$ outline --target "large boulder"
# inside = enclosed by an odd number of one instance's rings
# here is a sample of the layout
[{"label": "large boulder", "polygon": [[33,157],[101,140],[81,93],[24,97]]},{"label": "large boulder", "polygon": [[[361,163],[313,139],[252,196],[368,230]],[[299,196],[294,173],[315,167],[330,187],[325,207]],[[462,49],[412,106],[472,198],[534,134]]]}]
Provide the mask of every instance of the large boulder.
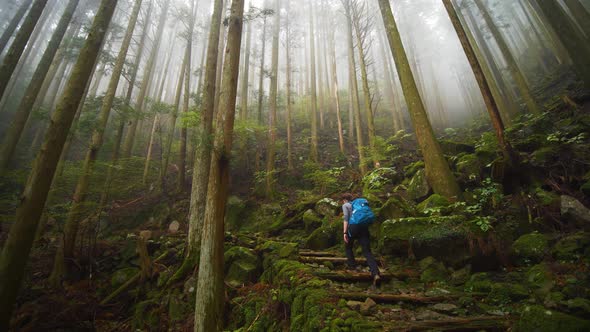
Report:
[{"label": "large boulder", "polygon": [[466,233],[460,229],[452,226],[448,223],[431,226],[427,229],[421,231],[410,238],[410,248],[416,259],[422,259],[431,256],[453,267],[459,267],[463,266],[473,257],[469,247],[469,242]]},{"label": "large boulder", "polygon": [[322,223],[322,219],[311,209],[308,209],[303,215],[303,220],[305,228],[305,231],[310,232],[311,232],[321,227]]},{"label": "large boulder", "polygon": [[260,259],[253,250],[243,247],[235,246],[226,251],[224,255],[224,265],[226,269],[226,281],[231,285],[235,287],[250,282],[255,282],[260,272]]},{"label": "large boulder", "polygon": [[589,257],[590,253],[590,233],[582,232],[569,235],[561,239],[556,243],[552,249],[552,253],[555,258],[559,260],[572,261],[578,261],[580,258]]},{"label": "large boulder", "polygon": [[227,203],[225,219],[226,230],[230,231],[234,231],[239,230],[243,223],[247,219],[245,215],[246,208],[246,204],[243,200],[236,196],[229,196]]},{"label": "large boulder", "polygon": [[515,241],[512,246],[512,255],[514,262],[520,265],[532,263],[537,263],[541,261],[547,252],[549,244],[548,240],[546,236],[537,232],[533,232],[522,236]]},{"label": "large boulder", "polygon": [[365,194],[372,191],[383,191],[387,185],[394,185],[398,183],[402,180],[401,173],[397,172],[395,168],[387,168],[378,168],[369,173],[363,177],[362,181],[363,189],[363,193]]},{"label": "large boulder", "polygon": [[478,156],[474,154],[462,154],[457,161],[456,166],[457,171],[460,175],[460,181],[467,183],[477,183],[481,180],[481,176],[483,168],[482,162]]},{"label": "large boulder", "polygon": [[337,215],[341,209],[341,205],[336,201],[330,198],[324,198],[316,203],[315,210],[320,216],[328,217],[332,217]]},{"label": "large boulder", "polygon": [[420,201],[428,196],[431,191],[431,187],[428,182],[426,176],[425,170],[422,169],[417,171],[408,184],[408,188],[407,193],[409,198],[416,201]]},{"label": "large boulder", "polygon": [[449,277],[449,273],[444,264],[432,257],[427,257],[418,262],[422,272],[420,278],[421,281],[426,283],[446,281]]},{"label": "large boulder", "polygon": [[418,210],[423,213],[427,212],[428,210],[437,209],[441,209],[449,206],[451,203],[447,198],[438,194],[433,194],[417,206]]},{"label": "large boulder", "polygon": [[[312,234],[306,239],[305,246],[310,249],[315,250],[323,250],[332,247],[337,244],[337,240],[340,238],[338,235],[342,234],[341,223],[328,223],[312,232]],[[341,228],[338,231],[338,225]]]},{"label": "large boulder", "polygon": [[456,142],[448,140],[441,140],[440,145],[444,153],[450,155],[456,155],[460,153],[473,153],[475,152],[475,148],[474,146],[459,142]]},{"label": "large boulder", "polygon": [[571,222],[576,226],[584,228],[590,228],[590,209],[586,208],[583,204],[576,199],[570,196],[562,195],[561,198],[561,213],[562,217]]},{"label": "large boulder", "polygon": [[415,208],[412,204],[401,197],[396,196],[394,197],[390,197],[385,204],[382,205],[380,209],[376,211],[379,219],[384,220],[403,218],[412,217],[416,217],[416,212]]},{"label": "large boulder", "polygon": [[527,332],[531,331],[540,332],[552,332],[556,331],[563,332],[569,332],[590,331],[590,321],[581,319],[574,316],[547,309],[542,306],[535,305],[525,307],[515,328],[515,332]]},{"label": "large boulder", "polygon": [[487,300],[491,303],[500,305],[504,305],[509,303],[526,299],[530,296],[529,295],[528,290],[523,286],[519,284],[515,283],[493,283],[491,289],[490,293],[488,295]]}]

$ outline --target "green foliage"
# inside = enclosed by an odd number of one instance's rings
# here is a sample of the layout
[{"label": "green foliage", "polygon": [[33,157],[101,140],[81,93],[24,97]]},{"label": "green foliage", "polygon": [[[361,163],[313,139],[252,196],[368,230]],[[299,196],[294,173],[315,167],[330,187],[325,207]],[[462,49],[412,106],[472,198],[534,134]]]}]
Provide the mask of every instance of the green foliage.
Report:
[{"label": "green foliage", "polygon": [[309,161],[304,164],[305,174],[304,178],[312,182],[315,188],[319,188],[319,193],[322,194],[326,193],[328,191],[334,191],[338,189],[339,178],[340,178],[344,171],[345,167],[336,167],[325,170],[322,170],[318,164]]},{"label": "green foliage", "polygon": [[180,115],[180,127],[183,128],[197,128],[199,125],[201,121],[201,114],[198,109],[197,107],[193,107],[187,112],[182,112]]},{"label": "green foliage", "polygon": [[573,137],[568,137],[567,133],[564,133],[558,130],[552,133],[547,136],[547,141],[549,142],[569,145],[572,144],[583,144],[587,137],[587,134],[583,133],[581,133]]}]

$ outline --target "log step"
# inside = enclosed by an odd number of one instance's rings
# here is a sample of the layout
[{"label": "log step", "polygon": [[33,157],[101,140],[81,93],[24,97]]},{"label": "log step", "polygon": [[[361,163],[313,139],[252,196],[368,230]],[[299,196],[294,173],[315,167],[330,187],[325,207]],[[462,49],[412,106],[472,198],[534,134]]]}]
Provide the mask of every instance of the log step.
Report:
[{"label": "log step", "polygon": [[[315,256],[301,256],[300,255],[299,260],[304,263],[312,263],[321,264],[325,262],[330,262],[336,264],[346,264],[347,260],[348,259],[344,257],[322,256],[317,257]],[[366,259],[364,258],[356,258],[356,263],[359,264],[366,264]],[[381,263],[378,259],[376,264],[381,265]]]},{"label": "log step", "polygon": [[477,316],[473,317],[460,317],[437,320],[417,321],[402,321],[386,322],[383,327],[385,331],[483,331],[505,331],[509,329],[511,325],[511,318],[504,316]]},{"label": "log step", "polygon": [[343,299],[352,300],[358,300],[363,301],[369,298],[378,303],[390,303],[405,302],[423,304],[430,304],[455,300],[460,297],[456,295],[434,296],[426,296],[422,294],[391,294],[385,293],[377,294],[379,293],[356,292],[340,292],[335,294]]},{"label": "log step", "polygon": [[309,250],[300,250],[299,252],[300,256],[319,257],[325,256],[330,257],[335,257],[338,255],[337,254],[330,252],[315,251]]},{"label": "log step", "polygon": [[[313,274],[319,277],[336,281],[372,281],[372,275],[368,272],[341,271],[318,271]],[[405,280],[406,279],[419,276],[418,272],[410,271],[404,271],[402,272],[389,272],[381,273],[382,280],[389,280],[393,278]]]}]

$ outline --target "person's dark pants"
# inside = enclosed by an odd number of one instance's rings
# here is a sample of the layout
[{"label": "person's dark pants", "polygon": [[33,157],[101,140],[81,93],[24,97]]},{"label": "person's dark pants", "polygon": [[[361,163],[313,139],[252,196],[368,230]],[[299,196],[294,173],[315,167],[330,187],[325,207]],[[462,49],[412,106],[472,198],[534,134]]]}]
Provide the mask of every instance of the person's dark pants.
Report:
[{"label": "person's dark pants", "polygon": [[355,269],[356,263],[353,251],[354,241],[358,240],[362,248],[363,255],[365,256],[372,275],[373,276],[378,275],[379,273],[378,267],[375,259],[371,252],[370,243],[370,236],[369,232],[368,225],[348,225],[348,236],[349,240],[347,244],[345,244],[345,250],[347,258],[347,263],[350,268]]}]

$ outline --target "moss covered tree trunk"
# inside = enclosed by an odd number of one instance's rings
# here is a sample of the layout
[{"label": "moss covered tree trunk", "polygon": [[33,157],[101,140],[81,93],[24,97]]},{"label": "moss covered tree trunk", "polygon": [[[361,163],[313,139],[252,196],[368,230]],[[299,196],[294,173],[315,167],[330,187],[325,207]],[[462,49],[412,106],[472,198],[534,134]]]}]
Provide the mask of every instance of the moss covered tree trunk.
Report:
[{"label": "moss covered tree trunk", "polygon": [[557,0],[544,0],[537,3],[546,17],[550,24],[557,33],[560,39],[563,43],[574,63],[573,69],[582,81],[587,89],[590,89],[590,44],[573,24],[571,20]]},{"label": "moss covered tree trunk", "polygon": [[29,12],[14,39],[0,66],[0,99],[1,99],[24,50],[39,19],[47,3],[47,0],[35,0]]},{"label": "moss covered tree trunk", "polygon": [[427,178],[435,193],[442,195],[452,200],[460,199],[461,193],[459,186],[443,154],[443,152],[435,136],[422,101],[419,94],[403,45],[390,5],[389,0],[378,0],[391,50],[394,55],[395,64],[401,81],[402,87],[412,120],[417,140],[425,162]]},{"label": "moss covered tree trunk", "polygon": [[273,33],[271,68],[271,76],[269,100],[268,144],[267,153],[266,182],[266,197],[272,197],[274,189],[275,152],[275,148],[277,133],[276,123],[277,119],[278,91],[278,76],[279,54],[280,14],[280,0],[275,0],[275,7]]},{"label": "moss covered tree trunk", "polygon": [[243,20],[244,0],[233,0],[231,8],[231,12],[228,22],[229,27],[225,61],[223,69],[223,83],[220,102],[214,139],[214,148],[212,152],[211,165],[202,239],[199,274],[197,283],[194,330],[199,332],[222,331],[224,320],[223,316],[224,294],[224,217],[229,186],[229,175],[238,80]]},{"label": "moss covered tree trunk", "polygon": [[505,137],[504,132],[504,125],[495,99],[493,95],[489,84],[485,77],[483,69],[478,60],[474,49],[470,43],[466,33],[452,4],[451,0],[442,0],[444,6],[454,27],[469,63],[473,71],[482,95],[499,143],[501,149],[504,157],[507,162],[512,165],[516,164],[517,158],[512,147]]},{"label": "moss covered tree trunk", "polygon": [[18,204],[15,222],[11,228],[8,238],[3,248],[0,258],[0,321],[0,330],[7,331],[14,303],[24,275],[25,268],[38,225],[62,149],[70,129],[71,124],[100,51],[101,45],[118,1],[114,0],[103,0],[101,4],[67,85],[64,93],[56,109],[47,132],[43,146],[37,156]]},{"label": "moss covered tree trunk", "polygon": [[4,137],[0,150],[0,170],[5,169],[12,158],[17,145],[34,104],[45,78],[54,59],[60,44],[63,38],[79,2],[79,0],[70,0],[56,28],[28,86],[24,96],[19,105],[15,113],[11,124]]}]

